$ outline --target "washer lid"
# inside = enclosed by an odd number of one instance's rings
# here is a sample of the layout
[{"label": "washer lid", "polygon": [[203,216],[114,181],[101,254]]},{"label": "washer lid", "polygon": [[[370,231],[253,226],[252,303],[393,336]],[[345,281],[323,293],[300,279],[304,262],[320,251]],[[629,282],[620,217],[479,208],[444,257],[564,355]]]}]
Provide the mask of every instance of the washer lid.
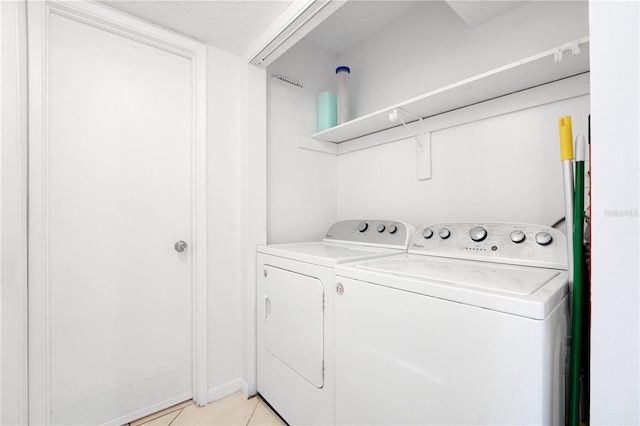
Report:
[{"label": "washer lid", "polygon": [[402,251],[393,249],[362,246],[355,244],[345,244],[322,242],[312,242],[310,243],[301,243],[258,246],[258,252],[322,266],[332,267],[339,263],[352,262],[396,254]]},{"label": "washer lid", "polygon": [[368,270],[409,276],[419,278],[498,292],[523,296],[532,294],[554,278],[559,275],[561,271],[548,269],[528,268],[493,263],[473,261],[457,261],[435,257],[410,255],[406,257],[396,257],[381,259],[375,262],[367,262],[359,263],[356,267]]},{"label": "washer lid", "polygon": [[562,300],[568,292],[568,276],[566,271],[560,270],[445,258],[430,256],[406,254],[399,255],[336,266],[336,276],[344,277],[456,302],[534,319],[545,319]]}]

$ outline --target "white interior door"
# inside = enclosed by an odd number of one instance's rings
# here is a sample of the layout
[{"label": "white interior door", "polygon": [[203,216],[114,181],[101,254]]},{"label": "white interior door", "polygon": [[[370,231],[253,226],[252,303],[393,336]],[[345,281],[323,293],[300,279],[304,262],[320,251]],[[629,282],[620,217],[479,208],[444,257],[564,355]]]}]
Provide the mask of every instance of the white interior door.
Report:
[{"label": "white interior door", "polygon": [[[53,424],[90,424],[121,423],[193,397],[194,281],[194,213],[193,162],[194,82],[193,59],[63,13],[49,13],[46,21],[42,60],[43,108],[42,139],[32,140],[30,158],[30,220],[35,224],[30,231],[30,290],[32,343],[31,404],[32,419]],[[183,240],[187,247],[180,252],[174,245]],[[40,5],[33,14],[43,13]]]}]

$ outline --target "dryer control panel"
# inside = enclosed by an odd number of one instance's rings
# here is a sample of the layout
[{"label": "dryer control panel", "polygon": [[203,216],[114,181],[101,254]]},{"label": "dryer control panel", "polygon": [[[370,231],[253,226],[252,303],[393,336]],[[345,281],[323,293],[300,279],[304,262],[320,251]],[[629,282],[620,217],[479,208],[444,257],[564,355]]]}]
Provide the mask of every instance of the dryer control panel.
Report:
[{"label": "dryer control panel", "polygon": [[342,242],[379,247],[393,248],[406,250],[415,231],[414,227],[401,221],[385,220],[345,220],[334,223],[327,232],[324,239],[325,242]]},{"label": "dryer control panel", "polygon": [[409,253],[473,260],[562,269],[567,269],[567,240],[565,235],[556,229],[547,226],[527,224],[499,223],[439,223],[422,227],[415,235],[410,244]]}]

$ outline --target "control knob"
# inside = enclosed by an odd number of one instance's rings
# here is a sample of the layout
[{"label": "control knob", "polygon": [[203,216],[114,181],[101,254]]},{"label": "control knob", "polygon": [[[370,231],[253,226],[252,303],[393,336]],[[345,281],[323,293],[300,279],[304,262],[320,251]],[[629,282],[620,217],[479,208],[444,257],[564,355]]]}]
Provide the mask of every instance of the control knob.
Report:
[{"label": "control knob", "polygon": [[553,239],[550,233],[546,232],[539,232],[536,236],[535,238],[536,242],[540,245],[545,246],[551,243]]},{"label": "control knob", "polygon": [[397,232],[397,226],[392,224],[388,228],[388,232],[391,234],[395,234],[393,233]]},{"label": "control knob", "polygon": [[422,231],[422,236],[426,239],[430,239],[433,235],[433,231],[431,228],[427,228]]},{"label": "control knob", "polygon": [[441,239],[446,239],[450,237],[451,233],[447,228],[443,228],[439,230],[439,235]]},{"label": "control knob", "polygon": [[524,232],[520,230],[516,230],[511,232],[510,237],[511,241],[517,244],[521,243],[525,240],[526,236]]},{"label": "control knob", "polygon": [[368,223],[364,222],[361,222],[358,226],[358,231],[361,232],[365,232],[368,228]]},{"label": "control knob", "polygon": [[469,235],[472,240],[476,242],[480,242],[484,240],[487,236],[487,232],[486,229],[481,226],[475,226],[469,231]]},{"label": "control knob", "polygon": [[385,225],[383,224],[379,224],[377,228],[377,232],[381,233],[384,232],[385,228]]}]

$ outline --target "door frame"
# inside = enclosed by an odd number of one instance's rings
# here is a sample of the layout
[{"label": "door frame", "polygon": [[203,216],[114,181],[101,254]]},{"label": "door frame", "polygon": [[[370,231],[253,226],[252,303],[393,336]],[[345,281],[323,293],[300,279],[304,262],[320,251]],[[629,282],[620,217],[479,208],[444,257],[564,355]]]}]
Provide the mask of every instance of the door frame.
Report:
[{"label": "door frame", "polygon": [[29,259],[28,263],[29,315],[29,424],[49,424],[51,403],[50,363],[49,246],[49,181],[49,112],[48,98],[49,16],[55,14],[191,59],[193,80],[193,98],[191,177],[192,226],[191,230],[192,264],[191,292],[192,302],[192,375],[193,397],[197,405],[207,405],[207,266],[206,167],[206,45],[146,23],[96,3],[84,2],[37,1],[28,3],[29,77],[29,197],[38,197],[41,208],[29,208]]}]

